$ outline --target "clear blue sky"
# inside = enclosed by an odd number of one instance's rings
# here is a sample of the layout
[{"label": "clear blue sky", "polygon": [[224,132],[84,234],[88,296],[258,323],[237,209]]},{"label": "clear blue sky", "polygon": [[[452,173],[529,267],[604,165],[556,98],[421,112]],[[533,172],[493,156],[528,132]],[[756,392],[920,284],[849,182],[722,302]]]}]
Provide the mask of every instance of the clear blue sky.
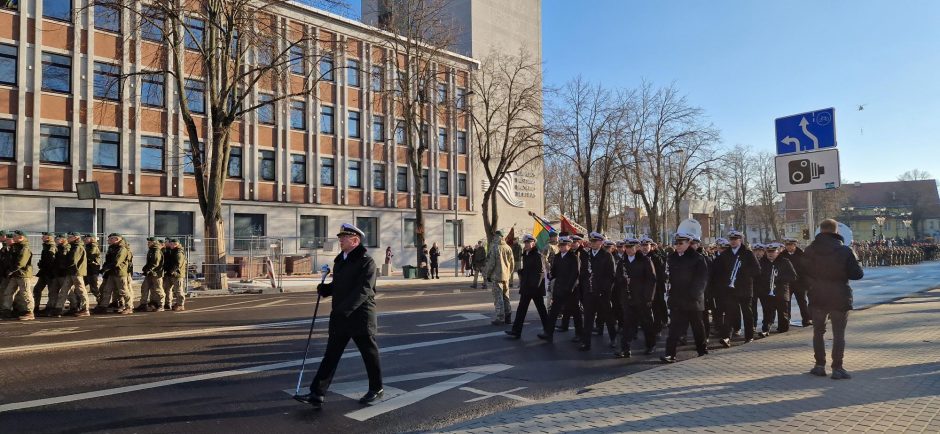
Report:
[{"label": "clear blue sky", "polygon": [[[558,85],[578,74],[611,87],[636,87],[643,78],[660,86],[674,82],[693,104],[702,107],[721,132],[725,147],[741,143],[774,153],[774,118],[834,106],[843,180],[868,182],[893,180],[902,173],[916,167],[940,178],[940,43],[940,1],[744,1],[640,1],[596,0],[588,2],[543,0],[543,52],[547,83]],[[859,104],[867,104],[862,112],[857,110]]]}]

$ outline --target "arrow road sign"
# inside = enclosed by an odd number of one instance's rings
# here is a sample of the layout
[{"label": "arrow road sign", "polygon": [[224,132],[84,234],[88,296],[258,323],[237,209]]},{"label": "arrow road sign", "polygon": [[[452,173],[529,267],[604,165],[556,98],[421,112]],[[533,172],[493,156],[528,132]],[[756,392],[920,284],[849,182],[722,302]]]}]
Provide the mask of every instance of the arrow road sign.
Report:
[{"label": "arrow road sign", "polygon": [[826,109],[779,118],[775,120],[777,154],[782,155],[805,152],[809,152],[836,147],[834,107]]},{"label": "arrow road sign", "polygon": [[776,169],[777,189],[778,193],[832,189],[837,188],[841,185],[840,178],[839,158],[837,149],[830,149],[821,151],[800,153],[776,157]]}]

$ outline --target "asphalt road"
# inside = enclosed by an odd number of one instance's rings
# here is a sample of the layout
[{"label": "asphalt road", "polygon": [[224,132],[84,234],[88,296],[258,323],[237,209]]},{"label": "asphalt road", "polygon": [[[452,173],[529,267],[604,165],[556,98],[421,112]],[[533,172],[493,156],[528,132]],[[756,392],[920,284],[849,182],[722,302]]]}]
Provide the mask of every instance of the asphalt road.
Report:
[{"label": "asphalt road", "polygon": [[[322,412],[291,400],[316,298],[311,293],[231,296],[192,299],[186,304],[189,311],[99,316],[77,319],[44,319],[26,323],[3,321],[0,326],[0,432],[22,433],[137,432],[398,432],[425,431],[506,409],[523,401],[567,391],[655,366],[662,349],[662,340],[655,355],[614,360],[603,338],[596,337],[593,352],[582,353],[569,340],[573,332],[558,333],[553,345],[535,339],[537,316],[532,308],[522,341],[506,340],[503,326],[490,326],[491,297],[488,292],[444,285],[418,290],[403,288],[379,292],[379,336],[386,390],[384,401],[364,408],[355,401],[366,390],[364,369],[353,344],[348,348]],[[883,301],[940,284],[940,263],[868,270],[868,278],[854,286],[862,305]],[[329,302],[321,304],[303,385],[311,379],[324,349]],[[679,359],[693,356],[685,350]]]}]

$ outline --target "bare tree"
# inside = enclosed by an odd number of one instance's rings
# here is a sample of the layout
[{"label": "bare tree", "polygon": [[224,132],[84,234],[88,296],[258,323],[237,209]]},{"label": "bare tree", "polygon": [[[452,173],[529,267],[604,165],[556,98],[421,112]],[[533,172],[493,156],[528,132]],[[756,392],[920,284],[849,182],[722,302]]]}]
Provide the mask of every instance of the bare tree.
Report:
[{"label": "bare tree", "polygon": [[683,200],[687,199],[702,177],[707,176],[714,168],[715,164],[721,160],[714,146],[719,139],[718,131],[710,127],[701,127],[693,134],[686,136],[682,141],[681,149],[684,151],[676,154],[676,159],[670,160],[668,182],[669,188],[672,198],[676,226],[682,220],[680,214],[680,205]]},{"label": "bare tree", "polygon": [[[131,28],[124,30],[125,47],[148,45],[147,49],[136,48],[141,57],[140,66],[120,74],[122,88],[139,88],[143,77],[166,83],[176,96],[171,112],[178,112],[180,122],[190,145],[184,158],[191,161],[200,211],[204,219],[206,263],[216,265],[206,267],[206,286],[210,288],[227,288],[224,266],[226,262],[225,234],[221,204],[228,170],[233,130],[248,115],[261,109],[272,110],[290,99],[308,97],[323,76],[333,71],[317,71],[318,58],[334,55],[334,42],[307,31],[302,21],[285,26],[279,18],[284,11],[294,7],[291,0],[268,0],[261,2],[249,0],[154,0],[144,3],[138,0],[90,0],[87,7],[95,8],[95,16],[123,16]],[[344,2],[340,0],[320,0],[307,3],[336,7]],[[262,100],[257,96],[257,87],[271,89],[272,97]],[[291,71],[303,70],[300,80],[290,80]]]},{"label": "bare tree", "polygon": [[571,176],[570,165],[567,161],[557,158],[546,158],[545,163],[544,176],[545,206],[547,215],[554,216],[564,215],[578,221],[583,220],[580,211],[580,194],[581,190],[577,178]]},{"label": "bare tree", "polygon": [[723,156],[724,170],[722,177],[727,187],[726,189],[729,201],[732,207],[733,219],[735,228],[743,233],[747,231],[747,207],[754,202],[755,189],[754,168],[751,164],[753,152],[751,148],[738,144]]},{"label": "bare tree", "polygon": [[928,172],[923,170],[915,169],[907,171],[897,177],[897,181],[913,181],[933,179],[932,175]]},{"label": "bare tree", "polygon": [[778,213],[778,205],[781,199],[780,194],[777,192],[775,162],[775,155],[767,152],[762,152],[753,156],[753,160],[752,164],[755,168],[754,174],[755,182],[754,187],[757,191],[759,215],[762,226],[766,228],[770,228],[773,238],[778,240],[781,239],[781,222]]},{"label": "bare tree", "polygon": [[485,232],[489,240],[498,226],[499,215],[497,190],[504,179],[532,164],[540,164],[542,157],[542,138],[544,131],[542,123],[542,95],[541,64],[533,59],[529,53],[523,50],[517,54],[509,55],[493,51],[481,62],[481,66],[471,81],[473,100],[469,112],[475,138],[476,153],[488,182],[483,193],[482,210]]}]

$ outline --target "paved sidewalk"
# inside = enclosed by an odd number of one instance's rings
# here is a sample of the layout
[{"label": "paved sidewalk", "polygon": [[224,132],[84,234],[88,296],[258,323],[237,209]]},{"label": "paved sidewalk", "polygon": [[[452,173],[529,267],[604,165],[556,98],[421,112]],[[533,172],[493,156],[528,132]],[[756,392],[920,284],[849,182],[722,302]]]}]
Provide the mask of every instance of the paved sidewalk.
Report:
[{"label": "paved sidewalk", "polygon": [[576,393],[566,393],[444,429],[444,431],[489,433],[550,432],[625,432],[648,431],[671,432],[797,432],[820,431],[847,432],[940,432],[940,288],[892,303],[850,313],[845,364],[854,379],[838,381],[806,374],[813,365],[811,329],[800,329],[706,356],[659,367],[590,386]]}]

